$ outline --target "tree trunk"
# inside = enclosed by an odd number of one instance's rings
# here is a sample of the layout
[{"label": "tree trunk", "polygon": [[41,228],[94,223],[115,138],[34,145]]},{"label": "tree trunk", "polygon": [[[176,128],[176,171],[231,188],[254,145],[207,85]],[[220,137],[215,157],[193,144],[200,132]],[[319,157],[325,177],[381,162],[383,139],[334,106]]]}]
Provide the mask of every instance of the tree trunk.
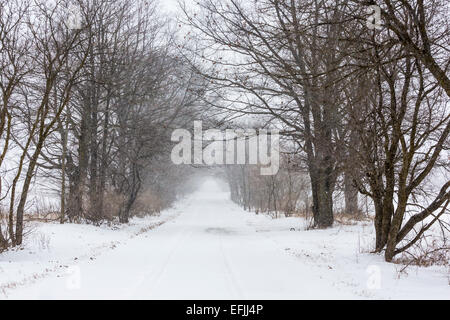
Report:
[{"label": "tree trunk", "polygon": [[87,179],[88,157],[88,144],[87,140],[88,134],[88,114],[86,111],[86,106],[84,106],[84,110],[82,114],[80,133],[78,140],[78,157],[79,163],[77,167],[72,162],[72,170],[71,179],[72,177],[71,187],[72,191],[69,197],[68,210],[68,216],[71,223],[83,216],[83,205],[84,187]]},{"label": "tree trunk", "polygon": [[332,226],[334,222],[333,207],[333,193],[332,186],[329,175],[322,169],[320,169],[315,172],[310,173],[313,199],[313,211],[314,221],[315,227],[320,228],[327,228]]},{"label": "tree trunk", "polygon": [[33,175],[39,156],[41,152],[44,138],[40,137],[36,147],[36,149],[32,157],[28,166],[27,173],[23,185],[20,200],[17,208],[16,219],[16,223],[15,240],[13,244],[14,246],[18,246],[22,245],[23,239],[23,232],[24,212],[32,179],[34,175]]},{"label": "tree trunk", "polygon": [[62,121],[59,120],[58,123],[61,139],[62,148],[61,163],[61,185],[60,208],[60,224],[64,224],[65,220],[66,204],[66,173],[67,149],[68,131],[68,127],[64,128]]},{"label": "tree trunk", "polygon": [[345,207],[345,213],[348,214],[355,216],[360,216],[361,212],[358,205],[358,190],[354,184],[353,183],[353,179],[351,175],[347,173],[344,176],[344,185]]}]

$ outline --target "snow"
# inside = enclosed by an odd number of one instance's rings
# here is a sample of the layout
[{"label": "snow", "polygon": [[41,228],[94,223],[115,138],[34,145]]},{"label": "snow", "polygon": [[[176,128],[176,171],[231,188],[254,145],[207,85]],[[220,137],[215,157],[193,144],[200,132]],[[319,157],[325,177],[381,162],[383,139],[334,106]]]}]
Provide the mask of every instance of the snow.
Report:
[{"label": "snow", "polygon": [[339,225],[327,230],[306,231],[306,222],[299,218],[285,218],[274,220],[266,216],[246,212],[229,200],[229,193],[220,182],[210,178],[199,190],[159,216],[133,220],[130,225],[117,228],[74,225],[38,224],[24,249],[0,255],[0,297],[12,299],[319,299],[450,299],[449,271],[439,267],[425,268],[409,267],[406,272],[398,272],[403,266],[384,263],[382,256],[369,253],[373,237],[372,225],[362,223],[352,226]]}]

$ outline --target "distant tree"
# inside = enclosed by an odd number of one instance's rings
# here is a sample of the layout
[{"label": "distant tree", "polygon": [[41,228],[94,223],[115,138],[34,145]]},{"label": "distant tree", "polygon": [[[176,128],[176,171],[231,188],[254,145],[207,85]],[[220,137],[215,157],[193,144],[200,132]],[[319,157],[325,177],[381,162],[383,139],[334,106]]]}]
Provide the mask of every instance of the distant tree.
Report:
[{"label": "distant tree", "polygon": [[[17,162],[13,171],[8,174],[13,178],[8,195],[9,206],[8,229],[8,240],[11,245],[16,246],[21,245],[23,240],[24,220],[24,213],[31,185],[45,142],[56,127],[60,117],[69,102],[73,88],[78,79],[79,73],[86,61],[87,54],[82,48],[91,41],[79,30],[67,31],[65,10],[67,3],[59,0],[53,7],[39,2],[22,2],[17,8],[13,2],[2,7],[2,18],[6,18],[6,23],[1,25],[8,25],[8,18],[16,19],[9,32],[5,32],[3,38],[8,46],[1,49],[3,59],[7,59],[5,63],[11,63],[9,69],[18,82],[4,91],[13,90],[10,95],[14,100],[4,101],[2,108],[2,113],[6,113],[10,127],[6,142],[14,142]],[[75,63],[72,59],[72,52],[81,50],[81,58]],[[8,78],[6,75],[2,80],[2,88]]]},{"label": "distant tree", "polygon": [[345,125],[342,121],[342,89],[346,85],[340,79],[339,67],[343,62],[346,42],[337,41],[342,34],[341,13],[347,4],[342,1],[331,3],[312,1],[289,1],[269,0],[244,2],[235,0],[223,1],[205,0],[199,2],[198,12],[191,12],[184,6],[186,24],[193,29],[189,36],[199,44],[195,48],[199,52],[197,61],[200,66],[196,69],[209,80],[213,91],[211,95],[215,99],[211,104],[230,112],[263,118],[268,123],[275,122],[284,127],[283,133],[296,141],[305,155],[311,182],[315,225],[320,228],[330,227],[333,223],[333,195],[338,177],[342,172],[341,159],[344,153],[341,141],[345,135]]}]

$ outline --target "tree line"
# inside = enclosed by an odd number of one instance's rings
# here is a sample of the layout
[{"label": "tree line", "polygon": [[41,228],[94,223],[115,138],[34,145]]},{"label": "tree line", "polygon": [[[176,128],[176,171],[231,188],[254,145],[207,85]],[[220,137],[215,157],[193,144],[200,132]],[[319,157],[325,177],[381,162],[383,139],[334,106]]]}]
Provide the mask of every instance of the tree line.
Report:
[{"label": "tree line", "polygon": [[97,224],[114,220],[124,223],[140,211],[156,212],[170,205],[182,190],[180,182],[191,173],[188,169],[174,166],[170,161],[172,131],[177,128],[191,128],[194,120],[203,119],[211,128],[237,126],[229,119],[248,118],[260,129],[277,129],[282,133],[281,168],[277,175],[264,177],[252,166],[225,167],[233,200],[250,210],[290,215],[301,208],[312,213],[315,228],[330,228],[335,220],[337,191],[343,190],[346,214],[360,216],[359,197],[370,198],[374,214],[375,252],[384,252],[387,262],[418,243],[433,226],[439,225],[445,234],[450,229],[445,218],[450,202],[449,159],[446,153],[450,148],[450,79],[448,75],[450,30],[447,19],[449,10],[446,0],[316,1],[312,0],[200,0],[194,5],[181,4],[182,16],[177,24],[161,14],[156,1],[96,0],[8,0],[0,2],[0,249],[22,245],[27,208],[34,184],[41,178],[59,197],[58,221]]},{"label": "tree line", "polygon": [[178,179],[182,179],[187,171],[172,166],[166,159],[170,154],[170,134],[173,129],[191,122],[200,110],[197,102],[203,91],[202,81],[176,51],[175,39],[169,21],[158,13],[157,3],[153,1],[95,0],[59,0],[55,1],[7,0],[0,3],[0,87],[1,91],[0,114],[0,144],[1,200],[0,249],[21,245],[23,241],[25,213],[35,179],[43,179],[60,197],[59,222],[84,222],[97,224],[114,219],[126,224],[136,210],[159,211],[172,203],[177,197]]},{"label": "tree line", "polygon": [[[376,235],[375,252],[384,252],[387,262],[416,244],[436,222],[448,233],[448,225],[443,218],[447,213],[450,200],[449,161],[445,154],[449,149],[450,120],[449,101],[450,31],[447,18],[449,10],[447,1],[395,0],[365,1],[260,0],[242,1],[201,0],[195,10],[184,4],[182,22],[190,28],[192,41],[199,44],[190,54],[196,54],[197,60],[192,63],[195,70],[208,80],[210,89],[204,99],[209,104],[237,116],[258,118],[265,128],[276,127],[289,142],[283,152],[296,155],[293,160],[298,168],[304,168],[309,176],[315,228],[327,228],[333,225],[335,212],[334,207],[336,189],[341,186],[345,191],[346,211],[358,213],[358,193],[369,197],[373,205]],[[249,187],[257,177],[249,171],[235,169],[229,175],[233,198],[244,206],[262,209],[275,206],[276,190],[281,190],[274,177],[267,187],[261,192]],[[438,186],[430,181],[437,175],[446,177]]]}]

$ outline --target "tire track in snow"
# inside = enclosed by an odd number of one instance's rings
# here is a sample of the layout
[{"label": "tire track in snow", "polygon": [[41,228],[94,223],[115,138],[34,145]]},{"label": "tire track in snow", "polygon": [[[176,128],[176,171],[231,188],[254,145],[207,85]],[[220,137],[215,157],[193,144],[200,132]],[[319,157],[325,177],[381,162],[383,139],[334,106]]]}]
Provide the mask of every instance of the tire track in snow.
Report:
[{"label": "tire track in snow", "polygon": [[127,245],[129,241],[142,236],[152,231],[177,218],[179,214],[167,217],[163,220],[150,222],[150,223],[144,226],[136,232],[129,235],[126,239],[119,241],[108,241],[94,247],[90,248],[88,252],[59,261],[50,266],[45,267],[42,271],[39,271],[26,276],[19,280],[15,280],[0,284],[0,293],[6,298],[8,298],[10,292],[28,286],[33,285],[47,278],[54,277],[63,278],[67,276],[67,271],[70,266],[77,266],[81,263],[85,262],[94,261],[101,256],[110,252],[121,246]]},{"label": "tire track in snow", "polygon": [[237,295],[237,299],[246,299],[246,296],[243,291],[237,279],[236,275],[231,266],[229,256],[226,252],[226,249],[224,248],[223,241],[223,237],[224,236],[220,235],[220,251],[222,255],[227,277],[229,279],[229,283],[231,283],[234,290]]},{"label": "tire track in snow", "polygon": [[[151,269],[147,272],[143,274],[135,284],[129,289],[125,295],[126,298],[131,298],[137,295],[138,292],[142,292],[142,289],[149,289],[151,290],[157,287],[166,271],[170,261],[172,260],[175,253],[179,248],[182,243],[184,243],[184,240],[188,238],[193,234],[192,230],[188,232],[188,225],[179,232],[177,237],[168,248],[168,252],[160,266],[154,269]],[[153,292],[151,292],[149,296],[153,296]],[[189,202],[188,206],[191,204]]]}]

